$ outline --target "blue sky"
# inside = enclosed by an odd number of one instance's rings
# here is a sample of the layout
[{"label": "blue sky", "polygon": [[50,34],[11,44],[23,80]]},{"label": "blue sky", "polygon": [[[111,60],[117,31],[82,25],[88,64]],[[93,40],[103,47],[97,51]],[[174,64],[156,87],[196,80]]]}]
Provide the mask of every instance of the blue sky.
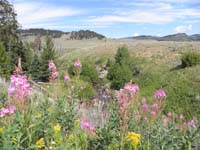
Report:
[{"label": "blue sky", "polygon": [[200,0],[39,0],[11,0],[18,15],[18,20],[22,27],[23,28],[38,28],[55,29],[65,31],[75,31],[83,29],[87,29],[95,31],[109,37],[116,37],[114,38],[141,35],[155,35],[160,36],[177,33],[184,32],[188,34],[200,34]]}]

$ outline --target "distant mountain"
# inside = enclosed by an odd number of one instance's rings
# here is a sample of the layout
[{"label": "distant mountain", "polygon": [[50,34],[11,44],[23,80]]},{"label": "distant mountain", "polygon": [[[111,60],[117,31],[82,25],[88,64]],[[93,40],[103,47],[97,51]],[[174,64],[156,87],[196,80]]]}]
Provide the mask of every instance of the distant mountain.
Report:
[{"label": "distant mountain", "polygon": [[150,40],[165,41],[200,41],[200,34],[188,35],[184,33],[176,33],[178,34],[174,34],[161,37],[156,36],[144,35],[139,36],[129,37],[129,39],[132,38],[130,39],[145,40]]},{"label": "distant mountain", "polygon": [[22,36],[22,37],[31,36],[38,36],[36,35],[44,36],[48,34],[54,38],[59,38],[63,35],[67,35],[69,38],[70,39],[79,40],[86,39],[90,39],[95,38],[102,39],[106,37],[93,31],[87,30],[74,31],[70,32],[65,32],[57,30],[53,30],[39,29],[35,28],[33,29],[26,29],[20,30],[20,32]]}]

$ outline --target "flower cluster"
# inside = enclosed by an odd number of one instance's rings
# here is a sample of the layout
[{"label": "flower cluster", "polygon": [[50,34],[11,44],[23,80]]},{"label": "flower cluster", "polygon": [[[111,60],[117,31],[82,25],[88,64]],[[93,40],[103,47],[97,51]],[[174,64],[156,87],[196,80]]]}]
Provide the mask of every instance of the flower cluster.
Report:
[{"label": "flower cluster", "polygon": [[28,81],[27,77],[24,75],[19,75],[15,74],[17,75],[12,75],[11,77],[11,81],[10,85],[8,89],[8,92],[9,96],[17,98],[23,98],[27,96],[27,95],[31,93],[32,90]]},{"label": "flower cluster", "polygon": [[80,127],[83,129],[93,131],[95,130],[94,124],[93,126],[89,121],[83,120],[82,120],[80,124]]},{"label": "flower cluster", "polygon": [[44,148],[45,147],[45,143],[44,138],[40,138],[36,143],[36,147],[38,150]]},{"label": "flower cluster", "polygon": [[2,108],[0,112],[0,117],[3,117],[8,114],[9,115],[13,114],[14,113],[16,109],[15,106],[10,106],[6,108]]},{"label": "flower cluster", "polygon": [[135,94],[139,91],[139,86],[136,84],[128,83],[127,82],[122,90],[121,88],[117,95],[118,101],[119,109],[122,111],[126,110],[130,104],[131,100]]},{"label": "flower cluster", "polygon": [[67,73],[64,77],[64,79],[66,82],[70,80],[69,74],[68,76]]},{"label": "flower cluster", "polygon": [[81,62],[79,61],[81,60],[78,60],[74,62],[74,67],[77,68],[81,68],[82,66]]},{"label": "flower cluster", "polygon": [[125,138],[126,141],[130,141],[132,145],[132,146],[136,147],[139,143],[140,141],[141,135],[133,132],[128,132],[127,136]]},{"label": "flower cluster", "polygon": [[58,124],[53,127],[55,133],[56,133],[60,132],[61,128],[62,127]]},{"label": "flower cluster", "polygon": [[55,80],[57,77],[58,79],[59,73],[57,70],[56,66],[52,60],[50,61],[49,62],[49,69],[51,73],[50,79],[53,80]]},{"label": "flower cluster", "polygon": [[166,95],[165,91],[161,88],[155,92],[155,98],[160,99],[162,99],[166,97]]}]

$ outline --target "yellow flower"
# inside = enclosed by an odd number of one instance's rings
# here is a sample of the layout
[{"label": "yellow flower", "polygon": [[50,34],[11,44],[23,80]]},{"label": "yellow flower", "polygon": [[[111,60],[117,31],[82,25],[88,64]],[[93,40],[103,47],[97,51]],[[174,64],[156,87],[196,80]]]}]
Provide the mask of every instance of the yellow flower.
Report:
[{"label": "yellow flower", "polygon": [[0,128],[0,134],[3,133],[4,129],[5,128]]},{"label": "yellow flower", "polygon": [[61,126],[58,124],[53,127],[55,133],[59,132],[61,130]]},{"label": "yellow flower", "polygon": [[77,128],[80,124],[80,120],[78,119],[76,119],[74,123],[74,124]]},{"label": "yellow flower", "polygon": [[74,139],[74,135],[72,134],[70,134],[68,139],[70,140],[68,141],[73,141]]},{"label": "yellow flower", "polygon": [[13,143],[16,144],[17,144],[17,139],[13,137],[12,140]]},{"label": "yellow flower", "polygon": [[42,149],[45,145],[45,143],[44,138],[40,138],[36,143],[36,148],[38,149]]},{"label": "yellow flower", "polygon": [[42,114],[38,114],[37,113],[36,118],[42,118]]},{"label": "yellow flower", "polygon": [[126,141],[130,141],[133,146],[137,146],[138,145],[140,141],[141,135],[133,132],[128,132],[127,136],[125,138]]}]

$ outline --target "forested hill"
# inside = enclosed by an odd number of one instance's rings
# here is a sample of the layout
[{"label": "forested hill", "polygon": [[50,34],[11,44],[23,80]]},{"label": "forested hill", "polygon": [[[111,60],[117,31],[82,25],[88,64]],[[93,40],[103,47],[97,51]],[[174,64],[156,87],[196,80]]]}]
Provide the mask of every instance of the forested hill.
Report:
[{"label": "forested hill", "polygon": [[87,30],[74,31],[70,32],[65,32],[57,30],[38,29],[34,28],[35,29],[24,29],[20,30],[21,34],[23,37],[30,36],[38,36],[36,35],[44,36],[48,34],[54,38],[59,38],[63,35],[65,35],[69,36],[69,39],[75,39],[75,40],[90,39],[95,38],[102,39],[106,37],[93,31]]}]

